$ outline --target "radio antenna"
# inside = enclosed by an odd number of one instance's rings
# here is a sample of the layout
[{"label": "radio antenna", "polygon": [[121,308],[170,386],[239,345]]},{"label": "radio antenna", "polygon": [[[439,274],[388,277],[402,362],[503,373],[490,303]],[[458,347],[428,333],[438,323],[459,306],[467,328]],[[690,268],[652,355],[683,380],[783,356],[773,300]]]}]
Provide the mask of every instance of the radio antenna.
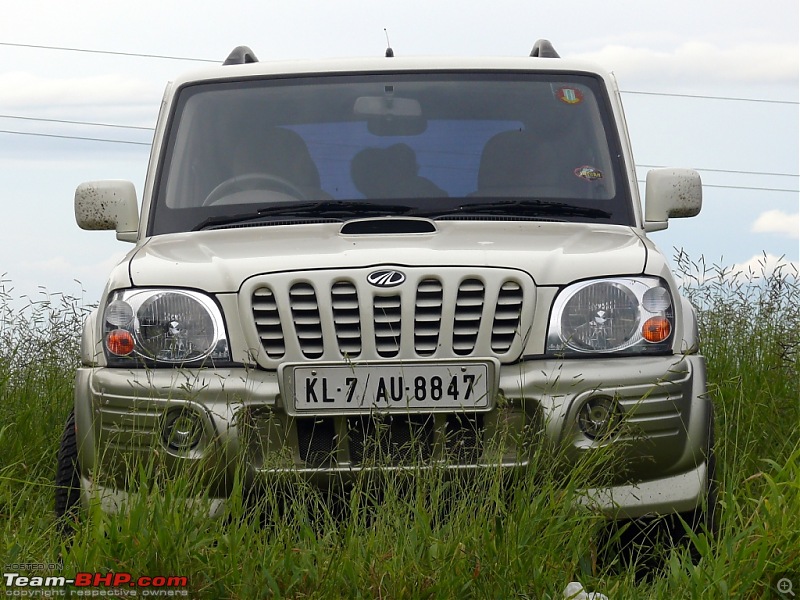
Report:
[{"label": "radio antenna", "polygon": [[391,46],[389,39],[388,31],[387,28],[384,28],[384,32],[386,37],[387,49],[386,47],[385,57],[389,58],[394,57],[394,52]]}]

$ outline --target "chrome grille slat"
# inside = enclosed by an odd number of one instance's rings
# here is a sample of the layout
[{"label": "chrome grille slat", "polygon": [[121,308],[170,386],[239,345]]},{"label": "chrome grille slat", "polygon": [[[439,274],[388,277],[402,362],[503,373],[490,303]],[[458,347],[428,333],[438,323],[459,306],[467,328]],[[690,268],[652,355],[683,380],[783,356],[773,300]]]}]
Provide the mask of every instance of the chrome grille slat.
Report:
[{"label": "chrome grille slat", "polygon": [[507,281],[500,287],[492,330],[491,348],[494,352],[507,352],[519,330],[523,299],[522,289],[518,283],[511,281]]},{"label": "chrome grille slat", "polygon": [[484,304],[485,287],[482,281],[475,279],[464,279],[459,286],[456,301],[454,320],[453,341],[453,349],[455,353],[462,356],[471,354],[475,347],[480,327]]},{"label": "chrome grille slat", "polygon": [[434,354],[438,346],[441,321],[442,317],[443,287],[440,280],[432,278],[422,280],[418,285],[416,291],[414,321],[414,345],[417,355],[428,357]]},{"label": "chrome grille slat", "polygon": [[356,357],[362,352],[361,336],[362,336],[358,297],[355,285],[349,281],[337,281],[331,288],[331,302],[334,324],[338,346],[343,356]]},{"label": "chrome grille slat", "polygon": [[303,355],[307,358],[321,358],[324,349],[319,309],[315,290],[309,283],[300,282],[293,285],[289,290],[290,305],[295,332]]},{"label": "chrome grille slat", "polygon": [[266,368],[276,368],[283,361],[323,360],[336,361],[351,357],[361,360],[439,358],[478,356],[496,357],[505,362],[516,360],[522,351],[524,333],[521,329],[533,322],[535,287],[528,276],[511,269],[451,267],[438,271],[430,267],[403,268],[408,280],[396,287],[382,289],[367,284],[366,276],[379,267],[361,269],[284,273],[260,277],[243,290],[249,303],[242,308],[252,312],[252,335],[264,351],[258,360]]},{"label": "chrome grille slat", "polygon": [[396,357],[400,350],[401,334],[401,299],[399,295],[375,296],[373,300],[373,317],[376,349],[378,354],[384,358]]},{"label": "chrome grille slat", "polygon": [[276,300],[271,289],[266,287],[255,290],[253,297],[253,314],[259,336],[262,342],[262,346],[270,359],[281,359],[285,354],[284,335]]}]

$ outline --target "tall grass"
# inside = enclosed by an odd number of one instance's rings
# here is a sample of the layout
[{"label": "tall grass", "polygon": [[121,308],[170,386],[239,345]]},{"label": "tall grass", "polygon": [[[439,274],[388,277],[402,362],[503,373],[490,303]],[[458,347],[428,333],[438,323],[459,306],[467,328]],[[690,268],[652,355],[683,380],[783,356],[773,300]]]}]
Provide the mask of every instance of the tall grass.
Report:
[{"label": "tall grass", "polygon": [[59,573],[125,571],[138,575],[188,576],[190,596],[206,598],[292,597],[297,598],[560,598],[568,581],[576,580],[613,598],[769,598],[771,580],[780,573],[793,572],[800,592],[800,418],[799,378],[800,308],[797,272],[737,273],[680,255],[677,259],[685,293],[698,308],[699,323],[717,421],[717,447],[721,484],[719,499],[720,532],[716,541],[694,535],[695,562],[687,548],[664,549],[664,570],[643,581],[611,561],[597,561],[598,544],[605,524],[596,514],[572,509],[571,498],[594,464],[583,465],[587,472],[562,473],[542,455],[534,457],[536,477],[510,483],[491,471],[476,479],[451,478],[436,470],[419,477],[392,476],[379,487],[366,476],[356,482],[354,492],[337,503],[301,482],[288,495],[272,488],[254,501],[236,485],[225,518],[209,521],[182,500],[193,482],[187,477],[153,487],[143,465],[141,493],[123,514],[107,515],[92,506],[70,541],[59,536],[52,512],[52,481],[59,436],[72,402],[72,379],[77,360],[79,330],[86,310],[73,298],[47,295],[20,308],[3,281],[0,287],[0,564],[59,562]]},{"label": "tall grass", "polygon": [[23,559],[33,561],[34,557],[51,558],[55,555],[50,506],[51,502],[54,462],[64,421],[70,409],[74,373],[78,363],[79,336],[86,311],[75,298],[58,294],[50,295],[43,293],[37,298],[15,298],[9,282],[0,275],[0,532],[0,566]]}]

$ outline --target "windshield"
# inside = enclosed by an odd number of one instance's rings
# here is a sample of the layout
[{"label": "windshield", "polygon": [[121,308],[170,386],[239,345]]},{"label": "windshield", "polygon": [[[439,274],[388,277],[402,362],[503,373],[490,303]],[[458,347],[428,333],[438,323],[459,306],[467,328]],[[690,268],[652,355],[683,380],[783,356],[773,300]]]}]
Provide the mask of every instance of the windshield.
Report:
[{"label": "windshield", "polygon": [[316,218],[342,220],[383,215],[412,215],[433,218],[539,218],[632,225],[633,217],[626,186],[622,184],[619,145],[600,82],[592,76],[560,73],[439,73],[381,74],[230,81],[188,86],[180,91],[169,128],[166,158],[159,174],[156,199],[150,214],[149,235],[153,235],[249,221],[256,223]]}]

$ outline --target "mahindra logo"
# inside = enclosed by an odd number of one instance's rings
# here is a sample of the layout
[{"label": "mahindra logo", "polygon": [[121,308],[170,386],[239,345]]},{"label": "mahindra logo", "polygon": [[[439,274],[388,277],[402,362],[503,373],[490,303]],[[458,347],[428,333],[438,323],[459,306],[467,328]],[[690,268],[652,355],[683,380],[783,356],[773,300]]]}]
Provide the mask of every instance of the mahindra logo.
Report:
[{"label": "mahindra logo", "polygon": [[406,276],[402,272],[395,270],[387,269],[372,272],[367,277],[367,282],[374,286],[384,288],[394,287],[401,284],[406,280]]}]

